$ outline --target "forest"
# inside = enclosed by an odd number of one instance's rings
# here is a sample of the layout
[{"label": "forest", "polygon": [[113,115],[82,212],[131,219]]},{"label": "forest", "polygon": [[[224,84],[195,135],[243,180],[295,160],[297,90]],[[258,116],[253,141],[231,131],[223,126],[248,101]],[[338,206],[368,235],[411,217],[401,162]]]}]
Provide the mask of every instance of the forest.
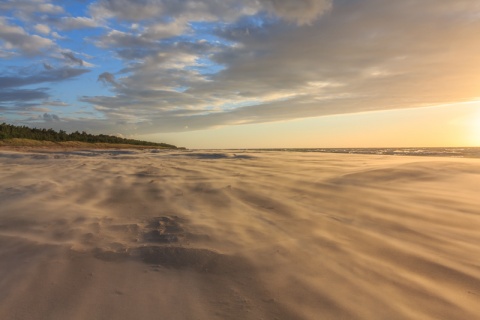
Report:
[{"label": "forest", "polygon": [[32,128],[25,126],[18,126],[2,123],[0,126],[0,140],[13,139],[17,138],[22,139],[26,139],[57,142],[76,141],[91,143],[127,144],[131,145],[148,146],[166,148],[176,148],[176,146],[164,143],[158,143],[124,138],[103,134],[95,135],[87,133],[84,131],[81,132],[77,131],[69,133],[63,130],[56,131],[52,129],[44,129]]}]

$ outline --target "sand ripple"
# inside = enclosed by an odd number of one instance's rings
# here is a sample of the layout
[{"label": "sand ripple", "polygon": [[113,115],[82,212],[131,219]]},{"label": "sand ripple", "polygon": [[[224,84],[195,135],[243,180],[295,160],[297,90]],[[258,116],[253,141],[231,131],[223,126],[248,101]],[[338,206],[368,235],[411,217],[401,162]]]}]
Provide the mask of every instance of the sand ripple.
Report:
[{"label": "sand ripple", "polygon": [[480,216],[480,160],[336,154],[272,152],[210,152],[85,150],[66,152],[0,152],[0,319],[354,319],[480,319]]}]

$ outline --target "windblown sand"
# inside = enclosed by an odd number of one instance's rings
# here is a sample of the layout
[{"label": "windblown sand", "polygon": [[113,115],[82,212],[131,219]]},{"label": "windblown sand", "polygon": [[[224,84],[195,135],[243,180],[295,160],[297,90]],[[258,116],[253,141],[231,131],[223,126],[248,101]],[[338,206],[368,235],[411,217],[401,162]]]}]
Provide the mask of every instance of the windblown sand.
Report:
[{"label": "windblown sand", "polygon": [[220,153],[184,151],[119,151],[19,152],[3,150],[0,154],[0,319],[143,319],[480,319],[480,160],[436,158],[281,152]]}]

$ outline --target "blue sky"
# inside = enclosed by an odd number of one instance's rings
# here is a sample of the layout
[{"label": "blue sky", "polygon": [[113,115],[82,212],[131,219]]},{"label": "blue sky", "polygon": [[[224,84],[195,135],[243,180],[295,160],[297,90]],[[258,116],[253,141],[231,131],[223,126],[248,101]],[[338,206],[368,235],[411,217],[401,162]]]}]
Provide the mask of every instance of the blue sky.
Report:
[{"label": "blue sky", "polygon": [[[480,3],[475,0],[442,1],[432,0],[397,2],[378,0],[250,0],[243,1],[189,0],[100,0],[96,1],[2,0],[0,6],[0,121],[38,127],[49,127],[71,131],[80,130],[160,140],[182,138],[178,142],[187,146],[218,147],[211,139],[238,141],[250,131],[267,130],[270,134],[261,134],[253,145],[278,147],[282,141],[291,141],[288,146],[304,147],[308,133],[300,137],[297,133],[311,127],[310,135],[333,137],[327,141],[318,139],[311,143],[335,144],[335,136],[359,135],[351,129],[367,127],[385,118],[385,111],[395,118],[396,112],[428,107],[429,113],[411,111],[411,118],[422,114],[422,121],[415,121],[419,129],[433,125],[448,127],[438,115],[448,104],[452,118],[468,109],[472,117],[478,116],[469,102],[477,100],[480,95],[480,44],[478,38],[480,27]],[[398,130],[389,131],[385,127],[385,135],[393,135],[410,126],[408,116],[398,120]],[[338,116],[345,117],[334,134],[330,125]],[[376,143],[373,135],[362,140],[366,147]],[[357,115],[367,113],[379,114],[376,121]],[[402,144],[402,139],[392,139],[383,143]],[[285,138],[298,135],[298,144]]]}]

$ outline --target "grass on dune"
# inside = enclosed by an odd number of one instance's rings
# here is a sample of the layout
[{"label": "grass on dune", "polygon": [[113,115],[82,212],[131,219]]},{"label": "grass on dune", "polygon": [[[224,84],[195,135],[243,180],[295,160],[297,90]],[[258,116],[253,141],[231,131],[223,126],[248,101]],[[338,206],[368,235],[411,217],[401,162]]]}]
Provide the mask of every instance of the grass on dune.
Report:
[{"label": "grass on dune", "polygon": [[0,140],[0,147],[10,147],[17,148],[23,147],[54,148],[72,148],[105,149],[162,149],[166,147],[123,144],[101,143],[91,143],[76,141],[69,141],[57,142],[37,140],[27,139],[14,138],[12,139],[8,139]]}]

